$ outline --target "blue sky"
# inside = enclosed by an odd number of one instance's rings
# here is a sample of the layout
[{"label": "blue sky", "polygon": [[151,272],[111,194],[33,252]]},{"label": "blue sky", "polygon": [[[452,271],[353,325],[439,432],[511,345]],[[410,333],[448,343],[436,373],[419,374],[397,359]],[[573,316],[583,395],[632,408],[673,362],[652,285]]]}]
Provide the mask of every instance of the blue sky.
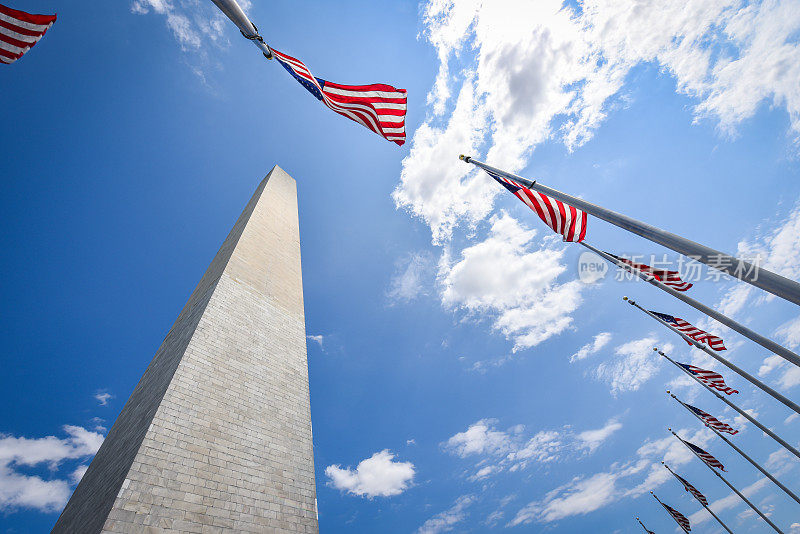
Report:
[{"label": "blue sky", "polygon": [[[270,44],[305,61],[316,75],[340,83],[389,83],[409,90],[408,142],[402,149],[325,109],[275,63],[269,63],[205,0],[131,0],[59,3],[52,0],[14,0],[13,8],[60,15],[57,24],[27,56],[0,71],[4,187],[0,319],[5,346],[0,384],[0,523],[4,532],[46,532],[50,527],[164,336],[260,179],[277,163],[297,179],[320,523],[323,532],[635,532],[637,514],[657,533],[677,528],[647,493],[651,489],[705,532],[720,531],[659,464],[663,459],[707,495],[718,514],[737,532],[765,532],[767,527],[665,431],[669,425],[722,460],[731,480],[788,532],[800,532],[799,507],[666,396],[665,388],[742,430],[734,440],[797,492],[798,462],[651,353],[655,344],[679,360],[717,370],[740,392],[734,399],[791,443],[800,443],[800,418],[621,301],[623,294],[721,335],[733,361],[797,401],[800,375],[761,348],[646,284],[615,280],[613,272],[593,285],[577,281],[578,245],[560,243],[529,209],[456,156],[463,152],[724,251],[761,258],[770,269],[800,280],[800,10],[790,0],[748,4],[733,1],[624,3],[596,0],[564,5],[557,1],[247,2],[247,11]],[[800,314],[795,306],[730,280],[712,281],[704,270],[690,294],[791,348],[800,345]],[[676,254],[591,218],[586,239],[612,253],[677,258]]]}]

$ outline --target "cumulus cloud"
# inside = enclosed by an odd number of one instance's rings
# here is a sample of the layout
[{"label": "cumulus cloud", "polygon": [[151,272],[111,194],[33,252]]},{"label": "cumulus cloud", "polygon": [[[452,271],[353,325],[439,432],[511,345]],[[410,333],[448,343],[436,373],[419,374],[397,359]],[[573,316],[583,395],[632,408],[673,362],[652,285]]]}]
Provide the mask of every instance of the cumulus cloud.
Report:
[{"label": "cumulus cloud", "polygon": [[652,351],[653,347],[657,346],[667,354],[671,353],[674,347],[671,343],[660,344],[658,339],[653,333],[643,338],[625,343],[615,348],[615,356],[612,360],[599,364],[595,371],[595,376],[611,385],[611,392],[616,395],[622,392],[637,390],[658,372],[660,363],[660,357]]},{"label": "cumulus cloud", "polygon": [[94,455],[102,444],[104,437],[100,434],[87,430],[82,427],[67,425],[63,429],[69,437],[63,439],[52,436],[41,438],[29,438],[0,435],[0,510],[13,510],[19,508],[31,508],[46,512],[54,512],[60,510],[66,503],[71,493],[70,481],[75,484],[82,474],[80,466],[71,473],[69,481],[58,478],[46,480],[41,477],[18,472],[17,467],[32,467],[43,463],[55,471],[64,460],[79,459]]},{"label": "cumulus cloud", "polygon": [[426,294],[431,282],[435,276],[435,263],[429,253],[422,252],[409,254],[396,264],[396,269],[387,292],[387,296],[392,304],[410,302],[418,297]]},{"label": "cumulus cloud", "polygon": [[574,354],[570,358],[570,363],[584,359],[598,352],[610,342],[612,338],[612,334],[608,332],[601,332],[595,335],[593,340],[582,347]]},{"label": "cumulus cloud", "polygon": [[439,60],[438,74],[428,95],[429,115],[415,133],[394,196],[396,204],[429,223],[435,241],[446,239],[460,219],[473,224],[489,215],[491,203],[499,188],[490,189],[487,180],[477,179],[474,170],[453,160],[459,152],[484,153],[489,161],[514,172],[524,168],[534,147],[555,138],[572,150],[589,140],[608,114],[633,67],[652,62],[675,79],[676,91],[693,98],[695,119],[713,118],[727,135],[735,133],[736,126],[753,115],[765,103],[788,112],[792,137],[800,140],[800,48],[795,37],[800,27],[800,17],[791,0],[746,4],[734,0],[646,1],[633,4],[608,0],[588,0],[573,8],[558,0],[510,0],[506,2],[485,2],[478,0],[429,0],[423,8],[423,35],[435,49]]},{"label": "cumulus cloud", "polygon": [[505,430],[496,429],[497,419],[482,419],[469,426],[465,431],[454,434],[442,446],[445,451],[461,458],[475,457],[477,461],[475,473],[469,477],[472,481],[483,479],[506,470],[513,472],[527,467],[531,464],[544,464],[560,460],[567,456],[574,457],[580,453],[591,454],[623,426],[615,419],[610,420],[602,428],[589,430],[577,433],[567,427],[560,430],[541,430],[532,435],[526,435],[524,425],[517,425]]},{"label": "cumulus cloud", "polygon": [[343,468],[338,465],[327,466],[325,472],[329,479],[329,484],[338,489],[356,495],[372,498],[377,496],[384,497],[398,495],[409,488],[415,474],[414,465],[410,462],[404,462],[394,461],[395,455],[387,449],[385,449],[360,462],[355,469],[349,468]]},{"label": "cumulus cloud", "polygon": [[576,280],[560,283],[556,280],[567,268],[561,261],[566,250],[545,245],[537,247],[531,243],[537,231],[527,229],[507,213],[503,212],[492,218],[488,237],[483,241],[464,249],[459,260],[452,262],[446,255],[440,263],[439,275],[442,286],[442,302],[446,307],[463,309],[475,313],[486,313],[494,316],[493,327],[515,342],[514,350],[532,347],[569,328],[572,323],[571,313],[580,305],[582,284]]},{"label": "cumulus cloud", "polygon": [[465,520],[467,514],[466,509],[476,501],[475,497],[471,495],[466,495],[458,498],[452,507],[430,518],[417,530],[417,534],[437,534],[450,531],[459,523]]}]

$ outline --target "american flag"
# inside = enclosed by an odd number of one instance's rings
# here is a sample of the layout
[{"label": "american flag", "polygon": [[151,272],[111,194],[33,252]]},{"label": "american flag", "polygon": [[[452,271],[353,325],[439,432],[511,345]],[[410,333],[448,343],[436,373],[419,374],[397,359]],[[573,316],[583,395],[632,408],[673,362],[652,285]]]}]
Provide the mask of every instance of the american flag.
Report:
[{"label": "american flag", "polygon": [[700,409],[688,404],[683,404],[694,413],[710,427],[715,429],[721,432],[725,432],[734,435],[738,433],[738,431],[709,414]]},{"label": "american flag", "polygon": [[384,84],[375,84],[354,86],[337,84],[315,77],[302,61],[273,49],[274,56],[287,71],[316,98],[332,110],[362,125],[388,140],[400,145],[404,144],[406,138],[405,127],[405,119],[407,104],[407,91]]},{"label": "american flag", "polygon": [[[679,332],[683,333],[688,337],[700,343],[705,343],[712,349],[716,351],[721,351],[726,350],[722,339],[695,327],[686,321],[682,319],[666,314],[655,312],[651,310],[651,313]],[[686,342],[690,345],[693,345],[688,341]]]},{"label": "american flag", "polygon": [[56,20],[56,15],[43,15],[31,14],[10,8],[0,4],[0,63],[9,64],[15,62],[39,41]]},{"label": "american flag", "polygon": [[664,269],[653,268],[645,264],[633,262],[630,260],[605,252],[627,267],[629,271],[637,270],[644,274],[652,277],[666,285],[678,291],[686,291],[691,288],[693,284],[685,282],[681,279],[678,271],[672,271]]},{"label": "american flag", "polygon": [[703,506],[708,506],[708,502],[705,496],[691,484],[679,475],[675,474],[677,478],[684,486],[686,491],[690,492]]},{"label": "american flag", "polygon": [[662,503],[662,505],[674,519],[685,532],[690,532],[691,528],[689,520],[681,513],[666,504]]},{"label": "american flag", "polygon": [[725,471],[723,464],[710,454],[699,447],[687,441],[683,442],[701,459],[708,465],[715,468]]},{"label": "american flag", "polygon": [[587,226],[587,214],[583,211],[557,200],[552,199],[542,193],[529,189],[519,182],[489,170],[484,169],[491,176],[529,207],[536,212],[540,219],[554,231],[562,235],[564,241],[579,242],[584,240]]},{"label": "american flag", "polygon": [[723,378],[720,374],[688,364],[679,363],[679,365],[685,369],[696,377],[710,388],[714,389],[729,395],[740,392],[726,385]]}]

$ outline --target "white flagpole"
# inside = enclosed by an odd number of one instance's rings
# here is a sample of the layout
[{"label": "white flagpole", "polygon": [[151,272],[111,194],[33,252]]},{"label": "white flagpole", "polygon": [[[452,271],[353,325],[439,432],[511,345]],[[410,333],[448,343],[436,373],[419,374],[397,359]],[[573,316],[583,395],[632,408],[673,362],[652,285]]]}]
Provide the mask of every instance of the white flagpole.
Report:
[{"label": "white flagpole", "polygon": [[740,408],[718,392],[714,390],[700,380],[693,374],[684,368],[671,358],[657,348],[652,349],[673,364],[680,370],[737,412],[744,417],[762,431],[773,439],[798,458],[800,458],[800,451],[799,451],[777,435],[771,430],[763,425],[751,415]]},{"label": "white flagpole", "polygon": [[754,377],[719,355],[714,351],[667,324],[649,311],[641,307],[633,300],[623,297],[628,303],[634,306],[661,324],[665,327],[679,335],[690,344],[703,351],[744,378],[763,391],[796,412],[800,414],[800,406]]},{"label": "white flagpole", "polygon": [[745,459],[760,471],[763,475],[767,477],[788,495],[800,505],[800,498],[779,481],[772,475],[735,445],[718,431],[705,422],[684,403],[668,390],[668,394],[699,420],[708,428],[735,450]]},{"label": "white flagpole", "polygon": [[711,308],[666,285],[652,276],[644,273],[630,266],[623,264],[607,253],[583,241],[581,244],[621,269],[630,271],[637,275],[643,280],[653,285],[688,304],[696,309],[757,343],[766,349],[800,367],[800,356],[771,340],[755,332]]},{"label": "white flagpole", "polygon": [[660,500],[654,493],[653,491],[650,491],[650,494],[661,504],[665,511],[666,511],[685,533],[689,534],[690,530],[686,530],[678,521],[667,509],[666,505],[662,502]]},{"label": "white flagpole", "polygon": [[[717,515],[713,513],[708,506],[698,499],[698,501],[709,513],[729,534],[734,534],[722,521]],[[666,463],[662,461],[662,465],[677,479],[682,486],[683,483],[676,473],[670,469]]]},{"label": "white flagpole", "polygon": [[766,522],[776,531],[780,534],[785,534],[781,530],[750,501],[732,485],[714,468],[709,465],[700,457],[697,454],[691,447],[670,428],[668,430],[678,439],[694,454],[698,457],[705,466],[709,469],[733,491],[752,509]]},{"label": "white flagpole", "polygon": [[273,58],[271,50],[260,35],[256,27],[248,18],[236,0],[211,0],[239,29],[243,36],[252,42],[264,55],[268,60]]},{"label": "white flagpole", "polygon": [[800,304],[800,284],[794,281],[726,254],[621,214],[604,208],[522,177],[506,172],[464,155],[459,155],[461,160],[517,181],[529,188],[566,203],[623,229],[662,245],[684,255],[776,295],[796,304]]}]

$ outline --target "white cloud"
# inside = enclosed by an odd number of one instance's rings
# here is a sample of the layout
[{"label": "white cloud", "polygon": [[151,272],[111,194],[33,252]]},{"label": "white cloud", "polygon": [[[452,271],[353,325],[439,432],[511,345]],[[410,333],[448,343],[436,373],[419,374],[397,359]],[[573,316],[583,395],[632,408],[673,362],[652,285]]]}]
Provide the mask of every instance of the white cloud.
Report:
[{"label": "white cloud", "polygon": [[784,420],[784,424],[788,424],[787,425],[797,419],[800,415],[796,413],[793,413]]},{"label": "white cloud", "polygon": [[104,390],[100,390],[95,393],[94,398],[98,401],[101,406],[105,406],[109,403],[107,402],[114,397],[113,395]]},{"label": "white cloud", "polygon": [[587,0],[579,7],[565,6],[561,0],[509,0],[501,3],[476,0],[429,0],[423,9],[423,35],[436,49],[440,69],[428,95],[429,115],[413,136],[411,153],[404,159],[401,181],[394,194],[395,202],[430,225],[435,241],[446,240],[460,220],[473,224],[489,215],[493,198],[501,190],[485,179],[477,179],[469,166],[456,163],[457,153],[484,153],[489,161],[512,172],[523,169],[534,147],[547,140],[556,138],[571,150],[586,142],[605,119],[633,67],[652,62],[676,80],[676,91],[693,98],[695,119],[714,118],[725,133],[733,134],[738,124],[754,115],[763,102],[787,112],[793,137],[800,137],[800,47],[795,39],[800,26],[800,14],[791,0],[779,0],[747,5],[736,0],[644,1],[636,4],[606,0]]},{"label": "white cloud", "polygon": [[426,283],[427,281],[431,286],[435,275],[435,265],[430,254],[424,252],[410,254],[397,263],[395,272],[391,280],[387,295],[392,303],[411,302],[419,296],[427,294]]},{"label": "white cloud", "polygon": [[70,479],[73,484],[77,485],[83,477],[88,469],[88,465],[84,464],[80,464],[70,475]]},{"label": "white cloud", "polygon": [[664,352],[668,354],[675,348],[671,343],[660,344],[658,339],[653,333],[646,337],[628,342],[615,348],[615,359],[599,364],[595,371],[596,377],[609,383],[612,393],[616,395],[621,392],[637,390],[658,372],[661,363],[660,356],[654,353],[653,347],[657,346]]},{"label": "white cloud", "polygon": [[324,345],[325,337],[325,336],[321,335],[307,335],[307,340],[315,343],[318,344],[320,349],[324,351],[325,349]]},{"label": "white cloud", "polygon": [[[636,497],[663,484],[671,476],[661,464],[661,460],[672,466],[678,466],[690,462],[694,456],[683,444],[672,436],[655,441],[647,440],[637,451],[637,458],[623,464],[613,463],[609,469],[587,476],[580,476],[547,493],[543,498],[529,503],[520,509],[510,522],[509,526],[539,522],[546,523],[577,515],[584,515],[626,497]],[[709,430],[704,429],[691,433],[684,429],[676,432],[697,445],[703,446],[713,435]]]},{"label": "white cloud", "polygon": [[[93,455],[97,452],[104,438],[101,434],[89,431],[81,427],[68,425],[63,428],[69,437],[62,439],[52,436],[31,439],[0,434],[0,510],[12,510],[18,508],[32,508],[47,512],[58,511],[64,506],[71,493],[70,481],[58,479],[45,480],[41,477],[23,474],[14,469],[19,466],[30,467],[45,463],[51,470],[55,470],[65,460],[82,458]],[[79,468],[69,476],[74,483]]]},{"label": "white cloud", "polygon": [[463,521],[466,517],[466,509],[476,501],[475,497],[471,495],[466,495],[458,498],[452,507],[436,515],[429,519],[417,530],[417,534],[437,534],[453,530],[454,526]]},{"label": "white cloud", "polygon": [[338,465],[328,466],[325,471],[331,485],[336,488],[353,494],[370,498],[378,496],[385,497],[399,495],[409,487],[415,474],[414,465],[410,462],[402,462],[394,461],[395,455],[385,449],[360,462],[355,469],[347,468],[342,468]]},{"label": "white cloud", "polygon": [[[713,511],[718,514],[722,511],[740,506],[745,505],[743,501],[735,493],[730,493],[728,496],[709,503],[709,508]],[[746,497],[751,498],[758,492],[767,486],[772,483],[766,478],[760,478],[759,480],[740,490]],[[688,518],[692,525],[699,525],[713,518],[703,510],[693,513]]]},{"label": "white cloud", "polygon": [[612,434],[621,429],[623,425],[619,421],[612,419],[603,427],[599,429],[585,431],[578,434],[577,437],[582,443],[584,447],[593,452],[609,438]]},{"label": "white cloud", "polygon": [[540,501],[535,501],[523,507],[509,524],[511,526],[530,523],[534,521],[549,522],[565,518],[570,516],[587,514],[613,502],[617,495],[617,484],[620,478],[640,471],[642,467],[637,464],[626,468],[620,472],[606,472],[598,473],[587,478],[578,478],[550,492]]},{"label": "white cloud", "polygon": [[[235,31],[235,26],[214,6],[194,1],[176,0],[133,0],[130,7],[131,13],[138,15],[147,15],[151,13],[163,17],[167,27],[171,32],[182,51],[191,53],[193,57],[189,66],[191,71],[206,85],[206,69],[211,62],[207,51],[211,45],[222,48],[229,46],[229,42],[226,36],[226,31]],[[240,4],[245,10],[251,6],[250,1]]]},{"label": "white cloud", "polygon": [[582,347],[574,354],[570,358],[570,364],[576,361],[585,359],[591,355],[596,354],[610,342],[612,338],[612,334],[608,332],[601,332],[595,335],[593,340]]},{"label": "white cloud", "polygon": [[446,449],[462,458],[475,454],[486,454],[493,455],[506,453],[511,449],[512,435],[494,428],[496,420],[490,419],[484,419],[470,425],[466,431],[458,433],[449,438],[446,444]]},{"label": "white cloud", "polygon": [[515,341],[514,350],[532,347],[570,327],[573,319],[570,315],[580,304],[582,284],[576,280],[559,284],[556,280],[567,268],[561,261],[566,248],[532,247],[532,241],[537,231],[527,229],[507,213],[503,212],[491,219],[491,227],[488,237],[483,241],[464,249],[459,260],[452,264],[446,254],[440,263],[439,274],[442,287],[442,303],[447,307],[461,308],[474,313],[487,313],[494,316],[494,328]]},{"label": "white cloud", "polygon": [[591,454],[623,426],[615,419],[610,420],[601,428],[576,433],[567,427],[561,430],[541,430],[532,435],[526,436],[523,425],[516,425],[505,431],[497,430],[495,419],[483,419],[469,426],[466,431],[457,433],[442,444],[444,450],[461,458],[477,457],[476,472],[468,478],[475,481],[507,470],[512,472],[527,468],[531,463],[542,464],[558,461],[567,456],[576,457],[582,454]]}]

